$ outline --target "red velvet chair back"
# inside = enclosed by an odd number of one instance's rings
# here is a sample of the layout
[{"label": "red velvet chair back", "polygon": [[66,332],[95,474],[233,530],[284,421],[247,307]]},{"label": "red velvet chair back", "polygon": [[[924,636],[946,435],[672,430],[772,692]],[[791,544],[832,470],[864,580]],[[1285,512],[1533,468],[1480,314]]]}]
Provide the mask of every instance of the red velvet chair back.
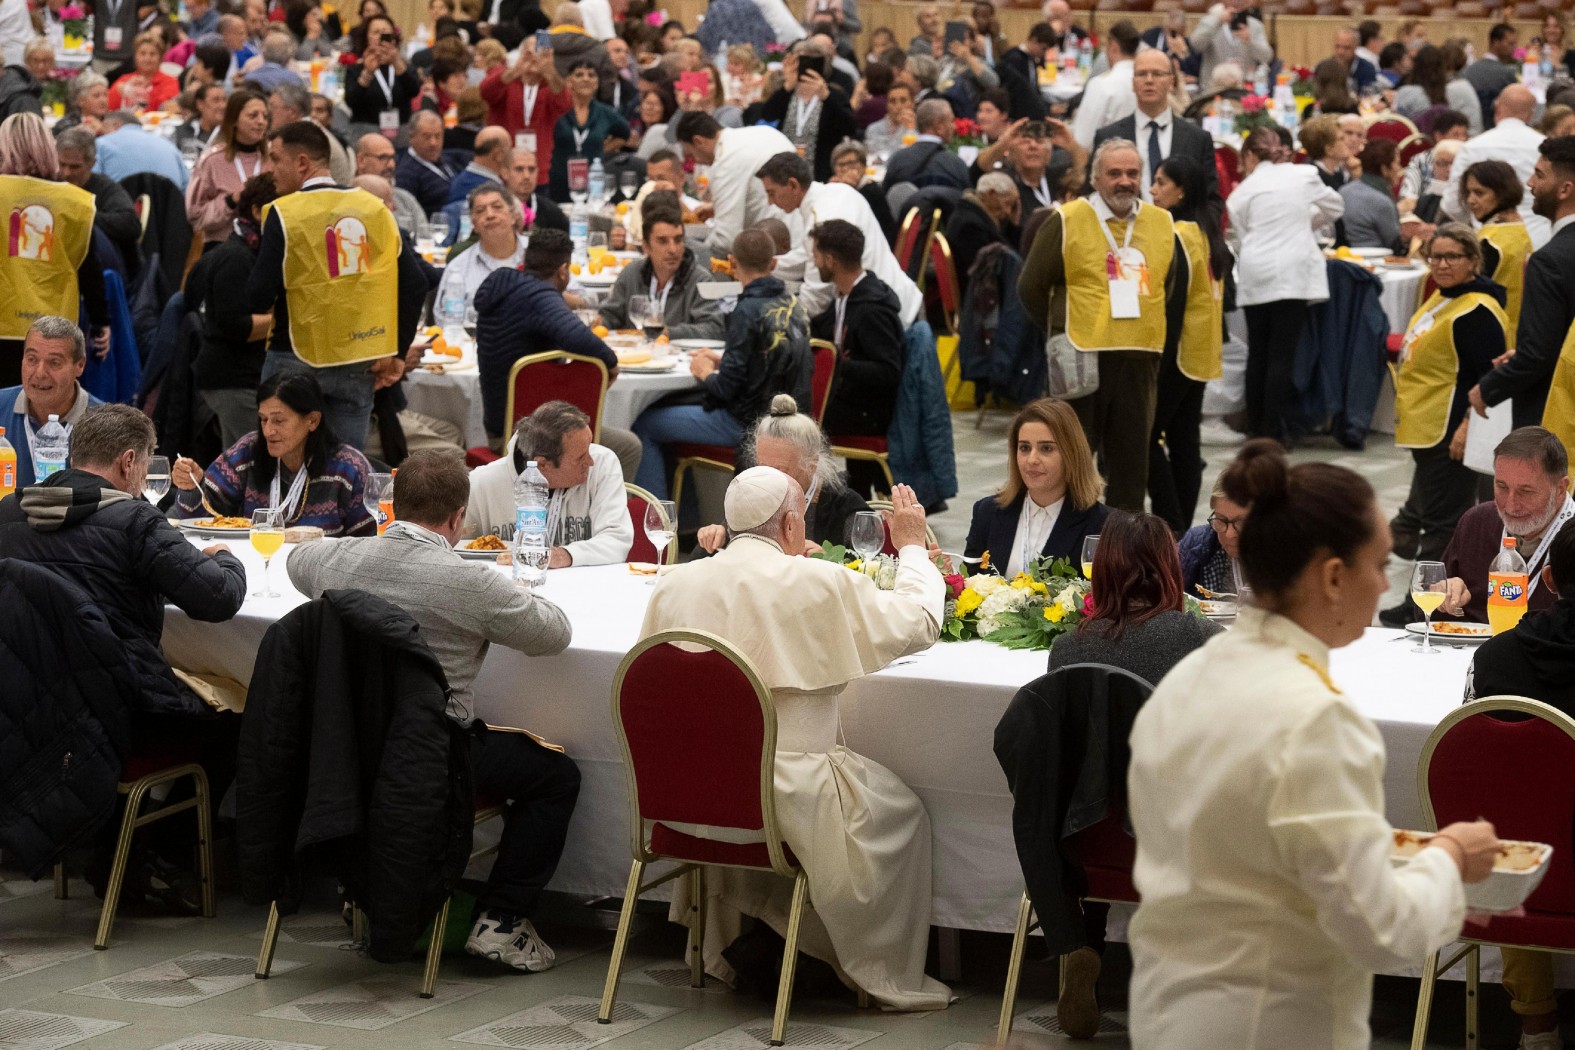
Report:
[{"label": "red velvet chair back", "polygon": [[911,265],[920,235],[923,219],[921,211],[917,208],[910,208],[901,223],[894,253],[900,268],[906,273],[911,272]]},{"label": "red velvet chair back", "polygon": [[511,433],[517,421],[547,402],[558,400],[565,401],[579,408],[589,416],[594,441],[599,438],[603,406],[609,380],[606,366],[599,360],[578,354],[546,353],[525,356],[514,363],[509,376],[506,433]]},{"label": "red velvet chair back", "polygon": [[1480,817],[1492,821],[1501,838],[1546,843],[1554,847],[1549,872],[1526,903],[1526,911],[1575,915],[1575,776],[1575,720],[1546,704],[1512,697],[1491,697],[1459,708],[1441,722],[1424,747],[1420,761],[1419,784],[1425,814],[1435,828]]},{"label": "red velvet chair back", "polygon": [[1402,165],[1408,165],[1417,155],[1430,149],[1433,144],[1429,137],[1421,134],[1414,134],[1400,141],[1399,156]]},{"label": "red velvet chair back", "polygon": [[1366,132],[1368,138],[1388,139],[1398,145],[1417,133],[1416,129],[1409,122],[1394,118],[1386,118],[1375,121],[1367,127]]},{"label": "red velvet chair back", "polygon": [[636,856],[644,856],[643,822],[691,824],[765,833],[772,865],[787,871],[776,827],[773,796],[776,723],[769,693],[749,661],[720,638],[701,631],[666,631],[640,642],[622,661],[613,688],[613,719],[626,756]]},{"label": "red velvet chair back", "polygon": [[944,334],[951,335],[957,334],[960,305],[960,294],[957,272],[949,244],[944,234],[938,233],[930,240],[930,255],[936,278],[937,289],[946,327]]},{"label": "red velvet chair back", "polygon": [[1124,812],[1116,812],[1075,836],[1075,844],[1088,884],[1087,896],[1111,901],[1137,902],[1139,898],[1131,874],[1135,863],[1135,839],[1123,829]]},{"label": "red velvet chair back", "polygon": [[834,345],[828,341],[816,339],[811,341],[811,350],[813,363],[811,416],[818,424],[822,421],[833,385],[837,362],[837,351]]},{"label": "red velvet chair back", "polygon": [[1215,159],[1221,196],[1226,198],[1241,180],[1239,154],[1232,146],[1218,142],[1215,147]]}]

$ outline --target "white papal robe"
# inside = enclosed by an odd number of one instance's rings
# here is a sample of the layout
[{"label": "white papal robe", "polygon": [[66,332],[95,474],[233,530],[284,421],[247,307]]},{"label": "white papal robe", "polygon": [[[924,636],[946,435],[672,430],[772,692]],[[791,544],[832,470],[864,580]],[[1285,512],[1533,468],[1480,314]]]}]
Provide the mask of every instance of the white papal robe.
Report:
[{"label": "white papal robe", "polygon": [[[747,655],[774,696],[778,727],[774,795],[780,831],[807,871],[812,909],[805,910],[799,947],[838,968],[840,975],[890,1009],[943,1009],[951,998],[947,987],[924,974],[931,906],[931,831],[922,803],[893,773],[839,744],[838,696],[850,681],[936,642],[944,609],[945,583],[921,547],[901,550],[894,590],[885,593],[860,574],[821,560],[787,556],[772,542],[744,534],[714,557],[686,565],[660,578],[648,607],[641,637],[669,629],[699,629],[718,635]],[[773,873],[707,868],[706,971],[731,984],[734,974],[720,953],[739,935],[742,915],[756,916],[786,935],[792,882]],[[689,921],[687,889],[679,889],[671,913],[675,922]]]}]

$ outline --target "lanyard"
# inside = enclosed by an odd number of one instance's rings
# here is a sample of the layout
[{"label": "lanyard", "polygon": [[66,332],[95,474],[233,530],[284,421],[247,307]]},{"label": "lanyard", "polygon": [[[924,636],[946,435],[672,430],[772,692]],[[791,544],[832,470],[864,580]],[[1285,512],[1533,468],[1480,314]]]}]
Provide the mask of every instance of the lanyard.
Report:
[{"label": "lanyard", "polygon": [[835,303],[835,344],[839,350],[842,349],[845,332],[845,312],[849,296],[837,296]]},{"label": "lanyard", "polygon": [[1053,204],[1046,176],[1042,174],[1038,182],[1038,186],[1030,187],[1035,197],[1039,202],[1041,206],[1049,207]]},{"label": "lanyard", "polygon": [[524,114],[524,123],[527,127],[531,124],[540,86],[539,84],[522,84],[522,98]]},{"label": "lanyard", "polygon": [[243,185],[250,177],[254,177],[260,172],[262,159],[260,155],[254,160],[253,170],[249,176],[243,166],[239,156],[233,158],[233,164],[240,180]]},{"label": "lanyard", "polygon": [[803,99],[799,97],[796,101],[796,113],[797,133],[800,138],[805,136],[807,126],[820,104],[820,100],[816,98],[806,103]]},{"label": "lanyard", "polygon": [[[394,99],[393,88],[395,77],[392,69],[385,67],[373,71],[373,77],[380,87],[390,107],[394,107]],[[383,74],[386,70],[388,74],[387,81],[383,79]]]},{"label": "lanyard", "polygon": [[550,493],[546,533],[549,546],[562,546],[564,538],[560,533],[562,525],[562,511],[566,490],[557,490]]},{"label": "lanyard", "polygon": [[650,283],[650,297],[657,306],[665,321],[666,304],[671,291],[676,281],[676,274],[669,280],[665,288],[659,290],[658,283],[653,273]]},{"label": "lanyard", "polygon": [[119,17],[119,12],[123,6],[124,0],[103,0],[107,15],[106,24],[113,24],[117,22]]},{"label": "lanyard", "polygon": [[1111,252],[1118,260],[1124,251],[1128,248],[1136,225],[1138,211],[1141,206],[1141,202],[1135,202],[1133,209],[1127,220],[1127,224],[1122,245],[1118,248],[1115,240],[1106,220],[1101,219],[1098,224],[1109,246]]},{"label": "lanyard", "polygon": [[304,461],[293,480],[284,504],[280,504],[280,480],[277,468],[280,464],[276,464],[276,470],[270,486],[269,509],[281,509],[285,512],[283,516],[286,521],[297,520],[304,509],[302,498],[307,482],[307,465]]},{"label": "lanyard", "polygon": [[[1528,600],[1535,591],[1540,580],[1540,568],[1549,553],[1552,541],[1566,523],[1575,517],[1575,499],[1567,496],[1560,511],[1546,531],[1537,549],[1527,563],[1528,582],[1527,593]],[[1506,529],[1502,535],[1507,538],[1509,534]]]},{"label": "lanyard", "polygon": [[570,128],[575,146],[575,153],[578,155],[583,154],[584,146],[589,134],[590,129],[588,126],[583,130],[576,130],[572,127]]},{"label": "lanyard", "polygon": [[415,152],[413,148],[407,148],[407,151],[412,158],[441,178],[448,181],[452,176],[437,165],[421,157]]}]

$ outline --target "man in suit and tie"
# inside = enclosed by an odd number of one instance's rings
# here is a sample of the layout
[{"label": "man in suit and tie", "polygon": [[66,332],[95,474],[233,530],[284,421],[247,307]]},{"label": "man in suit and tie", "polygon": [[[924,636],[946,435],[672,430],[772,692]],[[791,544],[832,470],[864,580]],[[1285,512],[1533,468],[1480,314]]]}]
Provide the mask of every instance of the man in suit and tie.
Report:
[{"label": "man in suit and tie", "polygon": [[442,117],[430,110],[419,110],[411,117],[406,126],[409,145],[396,159],[395,182],[398,187],[412,194],[427,215],[440,210],[448,200],[450,184],[469,158],[461,159],[458,152],[445,151],[442,146],[444,126]]},{"label": "man in suit and tie", "polygon": [[1209,204],[1217,213],[1223,210],[1214,158],[1214,148],[1211,136],[1196,124],[1174,115],[1169,105],[1173,74],[1169,58],[1159,50],[1149,49],[1137,55],[1134,61],[1133,82],[1137,108],[1135,113],[1099,129],[1095,137],[1095,149],[1109,139],[1122,139],[1136,143],[1142,162],[1142,197],[1148,202],[1155,170],[1162,161],[1174,155],[1186,156],[1197,161],[1206,171]]}]

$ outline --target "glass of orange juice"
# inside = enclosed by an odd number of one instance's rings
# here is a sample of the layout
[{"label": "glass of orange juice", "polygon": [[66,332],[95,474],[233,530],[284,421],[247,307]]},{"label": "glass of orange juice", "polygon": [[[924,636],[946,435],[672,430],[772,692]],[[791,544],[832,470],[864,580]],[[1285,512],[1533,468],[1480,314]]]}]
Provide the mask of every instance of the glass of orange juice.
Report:
[{"label": "glass of orange juice", "polygon": [[251,594],[253,598],[277,598],[281,596],[272,588],[269,570],[271,559],[282,547],[284,540],[283,512],[276,508],[260,508],[253,511],[249,536],[253,548],[264,558],[263,580]]}]

